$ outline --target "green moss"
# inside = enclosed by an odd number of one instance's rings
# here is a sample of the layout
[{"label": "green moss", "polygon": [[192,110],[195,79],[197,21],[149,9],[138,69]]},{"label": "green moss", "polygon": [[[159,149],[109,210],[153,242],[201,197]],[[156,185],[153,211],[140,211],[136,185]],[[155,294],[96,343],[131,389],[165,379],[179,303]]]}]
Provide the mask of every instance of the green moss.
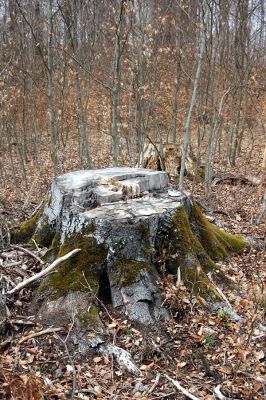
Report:
[{"label": "green moss", "polygon": [[54,235],[51,245],[52,248],[58,248],[59,251],[60,245],[60,233],[58,232]]},{"label": "green moss", "polygon": [[95,327],[101,324],[101,323],[96,305],[92,304],[88,311],[83,312],[81,311],[78,312],[77,317],[79,324],[81,328]]},{"label": "green moss", "polygon": [[80,248],[81,251],[69,259],[60,264],[57,271],[50,275],[43,283],[40,288],[41,291],[49,289],[52,294],[52,298],[56,299],[70,292],[77,291],[88,291],[92,290],[96,294],[99,286],[99,279],[102,269],[102,267],[107,255],[107,248],[102,244],[98,245],[94,237],[88,237],[80,235],[76,235],[65,239],[64,243],[60,248],[58,255],[59,258],[76,248]]},{"label": "green moss", "polygon": [[180,270],[182,279],[189,288],[193,290],[194,293],[202,295],[209,295],[214,294],[217,296],[215,289],[206,274],[210,271],[220,269],[208,255],[197,238],[196,238],[191,229],[187,213],[184,207],[179,207],[172,219],[172,225],[169,230],[169,234],[168,238],[166,237],[164,245],[164,256],[166,268],[172,274],[177,275],[179,268]]},{"label": "green moss", "polygon": [[152,269],[151,265],[147,262],[143,261],[137,261],[125,259],[120,258],[114,266],[112,276],[112,280],[116,285],[123,286],[127,286],[133,284],[136,279],[140,272],[140,271],[145,269],[152,273]]},{"label": "green moss", "polygon": [[87,235],[95,233],[96,229],[96,227],[94,223],[92,222],[90,222],[86,224],[83,228],[81,233],[84,235]]},{"label": "green moss", "polygon": [[144,247],[144,249],[143,250],[146,255],[152,255],[154,251],[155,250],[151,247]]},{"label": "green moss", "polygon": [[241,251],[246,246],[246,242],[240,237],[228,234],[222,231],[210,223],[202,213],[198,206],[193,201],[193,206],[189,217],[184,207],[178,208],[175,214],[172,218],[172,224],[166,236],[161,238],[162,246],[161,252],[167,271],[177,276],[179,268],[183,280],[190,289],[199,294],[204,295],[213,295],[220,297],[206,274],[213,270],[221,281],[224,275],[213,260],[224,258],[231,251],[236,252]]},{"label": "green moss", "polygon": [[221,299],[220,295],[216,290],[214,286],[206,274],[203,270],[200,264],[196,266],[188,267],[182,269],[182,279],[185,283],[187,288],[191,290],[194,294],[199,295],[204,297],[209,296],[214,296],[217,298]]},{"label": "green moss", "polygon": [[149,228],[145,223],[144,221],[140,221],[139,227],[141,235],[141,238],[144,240],[148,240],[149,238],[149,233],[150,235]]},{"label": "green moss", "polygon": [[44,256],[43,259],[48,262],[53,262],[56,258],[60,249],[60,233],[58,232],[56,232],[54,236],[50,246],[48,250]]},{"label": "green moss", "polygon": [[208,272],[214,269],[218,269],[218,267],[211,258],[206,252],[201,243],[196,236],[192,232],[188,216],[184,207],[179,207],[172,219],[172,226],[170,229],[170,234],[171,238],[170,243],[170,254],[177,254],[178,265],[180,266],[189,267],[193,264],[200,264],[205,272]]},{"label": "green moss", "polygon": [[225,257],[230,253],[238,253],[242,251],[247,247],[247,243],[242,237],[238,235],[234,235],[227,233],[220,229],[216,226],[210,223],[201,211],[198,205],[193,200],[193,206],[191,218],[192,226],[196,227],[195,228],[195,233],[204,248],[209,255],[213,260],[221,259]]},{"label": "green moss", "polygon": [[51,244],[55,235],[55,233],[48,222],[48,218],[46,215],[43,220],[41,222],[41,227],[39,230],[39,226],[32,237],[32,239],[34,239],[36,243],[40,245],[48,248]]},{"label": "green moss", "polygon": [[22,223],[18,229],[11,232],[11,241],[14,243],[26,242],[30,240],[34,233],[37,225],[38,220],[40,217],[43,211],[43,206],[38,212],[33,215],[33,217],[26,221]]}]

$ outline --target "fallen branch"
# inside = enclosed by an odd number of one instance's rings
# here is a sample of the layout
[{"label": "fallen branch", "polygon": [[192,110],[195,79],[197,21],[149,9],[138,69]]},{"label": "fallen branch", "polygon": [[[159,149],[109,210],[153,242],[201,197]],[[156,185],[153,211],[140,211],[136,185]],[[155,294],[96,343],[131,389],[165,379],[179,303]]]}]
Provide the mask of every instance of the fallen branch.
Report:
[{"label": "fallen branch", "polygon": [[13,262],[12,262],[2,265],[6,268],[18,266],[22,264],[22,261],[15,261]]},{"label": "fallen branch", "polygon": [[261,179],[257,177],[249,176],[246,177],[241,175],[236,175],[229,173],[224,173],[224,174],[214,177],[211,186],[214,186],[220,183],[224,182],[230,184],[234,184],[238,182],[241,184],[243,184],[255,186],[259,186],[261,183]]},{"label": "fallen branch", "polygon": [[266,379],[264,377],[258,376],[242,371],[240,371],[240,373],[260,383],[265,386],[266,384]]},{"label": "fallen branch", "polygon": [[157,374],[155,381],[151,388],[149,389],[148,394],[151,394],[157,386],[159,383],[160,378],[160,374]]},{"label": "fallen branch", "polygon": [[56,332],[61,331],[65,328],[59,327],[55,328],[48,328],[44,330],[37,332],[35,332],[26,336],[21,338],[18,342],[18,344],[21,344],[30,339],[41,336],[47,334]]},{"label": "fallen branch", "polygon": [[226,400],[229,398],[225,396],[224,396],[220,390],[221,386],[221,384],[217,385],[216,387],[214,387],[213,391],[216,397],[220,400]]},{"label": "fallen branch", "polygon": [[196,397],[190,393],[184,388],[175,380],[168,376],[169,375],[164,374],[165,377],[179,390],[187,397],[192,400],[201,400],[197,397]]},{"label": "fallen branch", "polygon": [[19,325],[27,325],[29,326],[36,325],[36,322],[24,320],[19,319],[19,320],[14,319],[11,319],[7,321],[12,325],[12,324]]},{"label": "fallen branch", "polygon": [[45,264],[43,260],[39,257],[29,250],[23,247],[18,245],[13,245],[12,243],[11,247],[13,248],[21,251],[28,255],[29,255],[41,264]]},{"label": "fallen branch", "polygon": [[25,280],[20,283],[14,288],[8,292],[6,293],[9,295],[14,293],[36,280],[37,280],[45,275],[51,271],[61,263],[80,251],[80,249],[75,249],[63,256],[57,259],[49,266],[40,272],[33,276]]},{"label": "fallen branch", "polygon": [[216,290],[225,302],[230,309],[232,309],[232,305],[231,304],[225,295],[222,291],[218,286],[217,287],[214,281],[213,281],[211,273],[208,273],[207,275],[210,280],[213,284]]},{"label": "fallen branch", "polygon": [[103,355],[110,355],[114,356],[115,359],[119,366],[123,369],[136,376],[137,376],[141,373],[140,372],[139,368],[133,363],[130,353],[123,349],[119,347],[112,344],[103,344],[98,347],[98,349],[99,353]]}]

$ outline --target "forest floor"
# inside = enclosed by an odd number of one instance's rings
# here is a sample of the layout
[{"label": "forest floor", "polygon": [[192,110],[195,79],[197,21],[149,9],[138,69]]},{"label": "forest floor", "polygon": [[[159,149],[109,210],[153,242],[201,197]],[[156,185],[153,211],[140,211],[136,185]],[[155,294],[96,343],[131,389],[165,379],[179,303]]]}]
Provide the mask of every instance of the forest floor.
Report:
[{"label": "forest floor", "polygon": [[[69,352],[68,342],[62,343],[71,327],[65,325],[61,331],[44,333],[45,327],[41,326],[32,315],[28,315],[28,309],[32,296],[32,287],[27,287],[14,296],[14,301],[8,303],[8,323],[6,333],[0,337],[0,399],[100,399],[187,399],[167,377],[174,379],[190,393],[192,399],[248,399],[257,400],[266,398],[266,321],[266,288],[265,219],[256,225],[256,221],[261,203],[257,188],[239,183],[234,184],[222,183],[213,187],[207,197],[202,184],[196,184],[194,195],[204,207],[203,211],[228,232],[241,234],[252,239],[254,244],[241,255],[231,257],[219,263],[222,269],[237,285],[238,291],[222,290],[234,310],[245,320],[241,322],[232,321],[226,311],[208,312],[200,300],[189,293],[181,283],[177,284],[169,277],[163,277],[160,282],[164,299],[171,316],[168,322],[146,330],[112,314],[112,321],[103,308],[101,317],[110,341],[130,352],[141,373],[139,377],[133,377],[119,369],[113,359],[96,355],[83,361],[78,353]],[[7,180],[0,191],[1,209],[1,228],[3,233],[30,215],[38,205],[51,183],[50,165],[43,165],[41,175],[29,165],[28,179],[31,183],[27,191],[22,184],[23,177],[17,179],[17,190],[11,175],[6,174]],[[2,243],[0,255],[0,282],[2,294],[20,281],[40,271],[44,266],[32,255],[27,254],[21,249],[13,248]],[[259,176],[262,150],[259,139],[250,152],[248,146],[235,168],[226,169],[223,160],[217,163],[215,170],[241,174]],[[33,254],[40,257],[46,249],[36,249]],[[76,166],[69,157],[67,170]],[[187,180],[187,188],[191,189],[192,183]],[[110,161],[106,158],[104,166]],[[112,309],[107,305],[110,314]]]}]

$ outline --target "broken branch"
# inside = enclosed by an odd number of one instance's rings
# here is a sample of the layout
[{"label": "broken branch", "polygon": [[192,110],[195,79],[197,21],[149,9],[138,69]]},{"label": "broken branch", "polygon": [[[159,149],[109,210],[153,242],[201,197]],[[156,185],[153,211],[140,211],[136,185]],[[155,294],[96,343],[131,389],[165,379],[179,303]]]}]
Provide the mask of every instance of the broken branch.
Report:
[{"label": "broken branch", "polygon": [[165,377],[179,390],[187,397],[192,400],[201,400],[197,397],[196,397],[190,393],[184,388],[179,384],[180,383],[168,376],[169,375],[164,374]]},{"label": "broken branch", "polygon": [[16,287],[6,293],[9,295],[14,293],[36,280],[37,280],[51,271],[61,263],[80,251],[80,249],[75,249],[63,256],[57,259],[49,266],[40,272],[33,276],[23,281],[16,286]]},{"label": "broken branch", "polygon": [[220,400],[227,400],[228,398],[222,394],[221,390],[220,392],[221,384],[217,385],[216,388],[215,386],[213,390],[216,397]]},{"label": "broken branch", "polygon": [[57,332],[63,330],[63,328],[59,327],[61,328],[57,327],[59,328],[48,328],[44,330],[37,332],[35,332],[26,336],[21,338],[18,342],[18,344],[21,344],[26,341],[33,338],[41,336],[47,334]]},{"label": "broken branch", "polygon": [[29,250],[21,246],[17,245],[11,245],[12,248],[19,250],[30,256],[43,265],[44,263],[44,261],[39,257]]}]

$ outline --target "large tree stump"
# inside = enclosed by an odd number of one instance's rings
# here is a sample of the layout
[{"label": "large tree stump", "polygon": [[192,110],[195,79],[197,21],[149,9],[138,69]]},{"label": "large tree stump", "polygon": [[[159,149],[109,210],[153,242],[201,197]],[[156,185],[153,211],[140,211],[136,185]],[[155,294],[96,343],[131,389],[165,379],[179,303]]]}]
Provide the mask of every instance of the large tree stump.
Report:
[{"label": "large tree stump", "polygon": [[114,308],[126,314],[129,319],[145,324],[150,324],[161,318],[167,318],[167,311],[163,308],[160,292],[157,281],[161,272],[179,276],[194,293],[210,300],[220,297],[207,275],[211,270],[217,275],[222,275],[214,260],[224,258],[231,252],[239,252],[246,246],[246,242],[240,237],[228,234],[211,224],[203,215],[198,206],[189,194],[179,192],[170,187],[167,172],[133,168],[108,168],[103,170],[78,171],[65,174],[56,178],[52,186],[49,198],[43,209],[29,221],[23,224],[19,230],[13,234],[13,239],[27,241],[32,238],[39,244],[49,248],[46,258],[51,261],[76,248],[82,249],[79,253],[61,264],[56,271],[52,273],[42,281],[35,295],[35,305],[40,319],[45,323],[61,324],[74,319],[80,327],[101,326],[98,310],[98,299],[106,303],[111,303]]}]

